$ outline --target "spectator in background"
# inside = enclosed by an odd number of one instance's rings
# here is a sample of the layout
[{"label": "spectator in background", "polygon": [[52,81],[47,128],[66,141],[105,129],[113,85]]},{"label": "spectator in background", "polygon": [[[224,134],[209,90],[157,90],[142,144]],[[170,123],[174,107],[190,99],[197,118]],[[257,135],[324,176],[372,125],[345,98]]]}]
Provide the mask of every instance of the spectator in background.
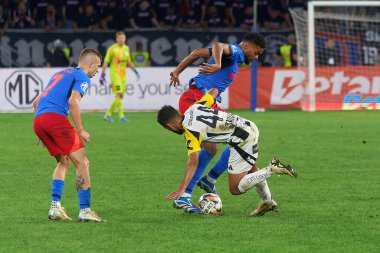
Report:
[{"label": "spectator in background", "polygon": [[252,6],[252,1],[242,0],[235,0],[232,4],[231,20],[231,24],[236,27],[239,27],[242,22],[243,18],[242,14],[246,8],[246,7],[251,6]]},{"label": "spectator in background", "polygon": [[51,50],[48,53],[46,58],[47,62],[46,63],[47,67],[66,67],[70,66],[74,64],[73,57],[71,51],[68,47],[66,47],[62,40],[58,39],[53,42],[53,46]]},{"label": "spectator in background", "polygon": [[73,23],[73,27],[74,31],[77,31],[79,29],[84,29],[87,31],[91,31],[96,28],[98,27],[97,20],[97,18],[94,11],[94,7],[90,4],[87,4],[84,9],[84,13],[79,16]]},{"label": "spectator in background", "polygon": [[316,54],[319,67],[320,66],[340,66],[341,64],[340,54],[336,47],[336,43],[335,40],[330,38],[326,42],[325,47],[318,50],[317,54]]},{"label": "spectator in background", "polygon": [[298,8],[306,10],[307,2],[306,0],[288,0],[288,8],[294,8],[294,9]]},{"label": "spectator in background", "polygon": [[218,15],[222,21],[222,24],[225,26],[231,26],[231,22],[232,6],[232,0],[209,0],[207,4],[209,8],[210,7],[213,6],[215,7],[218,14]]},{"label": "spectator in background", "polygon": [[241,18],[242,17],[240,21],[236,24],[237,26],[246,30],[251,30],[254,24],[253,23],[253,12],[254,14],[253,7],[251,6],[247,6],[244,10],[243,15],[240,14]]},{"label": "spectator in background", "polygon": [[270,30],[276,30],[284,28],[285,26],[283,17],[282,17],[280,9],[276,6],[274,5],[270,5],[268,8],[268,15],[266,19],[264,21],[264,28]]},{"label": "spectator in background", "polygon": [[35,27],[35,22],[32,18],[30,9],[27,8],[26,4],[22,1],[21,0],[17,6],[17,9],[13,11],[13,28],[18,29],[31,28]]},{"label": "spectator in background", "polygon": [[201,23],[200,16],[196,14],[195,10],[193,8],[189,8],[186,13],[183,17],[181,22],[180,25],[181,28],[190,29],[196,29],[201,27]]},{"label": "spectator in background", "polygon": [[77,20],[80,16],[80,4],[79,0],[64,0],[63,6],[62,7],[63,27],[71,29],[73,26],[74,20]]},{"label": "spectator in background", "polygon": [[259,22],[255,25],[262,27],[264,27],[264,21],[268,19],[268,10],[269,0],[256,0],[257,6],[257,22]]},{"label": "spectator in background", "polygon": [[95,1],[95,10],[98,17],[101,20],[105,18],[106,18],[107,14],[108,14],[109,0],[99,0]]},{"label": "spectator in background", "polygon": [[143,50],[143,45],[141,41],[137,41],[136,44],[136,49],[135,51],[131,53],[131,59],[135,67],[147,67],[151,66],[151,62],[150,58],[149,53],[148,51]]},{"label": "spectator in background", "polygon": [[161,28],[154,14],[150,3],[146,0],[142,0],[141,2],[136,3],[134,8],[132,10],[132,15],[129,20],[130,24],[131,27],[135,29],[144,28],[150,28],[154,27],[160,30]]},{"label": "spectator in background", "polygon": [[280,46],[277,52],[277,57],[280,57],[283,63],[283,66],[286,67],[292,67],[297,66],[297,48],[295,36],[292,34],[290,35],[289,35],[287,39],[288,41],[287,43]]},{"label": "spectator in background", "polygon": [[[195,14],[200,24],[203,24],[205,19],[206,13],[206,0],[186,0],[186,4],[187,10],[192,9],[195,11]],[[188,11],[187,13],[189,13]]]},{"label": "spectator in background", "polygon": [[46,17],[48,4],[50,3],[46,0],[41,0],[37,1],[33,1],[33,4],[32,2],[31,7],[33,15],[32,15],[34,20],[35,20],[37,28],[38,27],[42,27],[41,21],[42,22]]},{"label": "spectator in background", "polygon": [[8,16],[8,12],[5,10],[4,10],[2,5],[0,5],[0,37],[2,37],[8,28],[9,26]]},{"label": "spectator in background", "polygon": [[[155,0],[153,6],[153,10],[158,21],[161,22],[165,18],[167,11],[167,10],[170,6],[175,5],[175,1],[165,0]],[[174,6],[177,8],[178,10],[178,6]]]},{"label": "spectator in background", "polygon": [[162,20],[158,20],[161,28],[166,29],[175,29],[179,27],[181,19],[180,21],[179,17],[178,12],[173,5],[170,5],[167,9],[165,15],[164,15]]},{"label": "spectator in background", "polygon": [[110,1],[98,0],[96,4],[97,8],[97,16],[100,21],[100,27],[105,30],[113,29],[116,30],[123,30],[129,26],[129,16],[128,3],[131,4],[130,2],[113,0]]},{"label": "spectator in background", "polygon": [[104,16],[105,18],[100,21],[100,25],[103,30],[107,30],[111,29],[122,30],[128,27],[128,20],[129,14],[125,6],[121,5],[118,5],[117,0],[111,0],[110,2],[109,0],[109,5],[105,10]]},{"label": "spectator in background", "polygon": [[207,14],[204,22],[204,26],[207,30],[207,28],[212,28],[223,27],[223,21],[217,10],[218,9],[214,6],[209,6],[207,10]]},{"label": "spectator in background", "polygon": [[49,4],[47,8],[46,16],[45,19],[41,21],[41,28],[43,28],[47,31],[54,31],[54,30],[62,28],[62,20],[61,22],[60,18],[56,17],[56,10],[54,6],[55,5]]}]

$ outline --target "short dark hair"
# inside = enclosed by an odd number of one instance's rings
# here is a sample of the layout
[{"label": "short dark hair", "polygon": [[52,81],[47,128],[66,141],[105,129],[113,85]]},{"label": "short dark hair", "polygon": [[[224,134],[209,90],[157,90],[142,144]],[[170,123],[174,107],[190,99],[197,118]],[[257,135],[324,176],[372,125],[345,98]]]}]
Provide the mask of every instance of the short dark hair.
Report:
[{"label": "short dark hair", "polygon": [[266,45],[266,43],[265,39],[261,34],[253,32],[254,33],[248,33],[243,36],[243,42],[246,42],[254,44],[264,49],[265,49]]},{"label": "short dark hair", "polygon": [[157,122],[163,126],[165,126],[177,116],[179,116],[179,114],[176,109],[169,105],[165,105],[161,107],[157,114]]},{"label": "short dark hair", "polygon": [[91,54],[95,54],[101,61],[102,59],[101,55],[96,49],[90,48],[85,48],[80,54],[79,58],[79,62],[80,62],[84,59],[85,59],[87,55]]}]

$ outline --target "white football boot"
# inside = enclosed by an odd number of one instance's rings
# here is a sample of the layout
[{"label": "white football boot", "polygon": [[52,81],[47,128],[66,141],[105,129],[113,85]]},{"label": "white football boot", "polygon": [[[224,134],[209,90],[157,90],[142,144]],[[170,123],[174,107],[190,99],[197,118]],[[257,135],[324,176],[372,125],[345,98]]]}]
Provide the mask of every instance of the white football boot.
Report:
[{"label": "white football boot", "polygon": [[83,222],[87,221],[92,222],[106,222],[106,220],[100,217],[93,211],[89,208],[84,208],[86,209],[81,209],[79,213],[78,220],[78,221]]},{"label": "white football boot", "polygon": [[59,205],[60,206],[53,207],[49,210],[48,217],[51,220],[72,220],[66,213],[64,208]]},{"label": "white football boot", "polygon": [[277,211],[278,206],[276,202],[273,200],[266,202],[261,202],[257,208],[253,211],[251,212],[250,216],[261,216],[265,214],[266,212],[271,211]]}]

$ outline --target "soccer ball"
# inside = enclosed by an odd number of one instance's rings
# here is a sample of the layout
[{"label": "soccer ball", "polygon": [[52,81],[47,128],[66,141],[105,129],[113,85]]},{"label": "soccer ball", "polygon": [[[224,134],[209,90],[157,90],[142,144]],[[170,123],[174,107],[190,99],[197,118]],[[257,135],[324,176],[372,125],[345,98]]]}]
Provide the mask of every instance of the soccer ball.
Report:
[{"label": "soccer ball", "polygon": [[219,196],[213,193],[207,193],[203,195],[202,195],[199,200],[198,205],[202,211],[206,214],[211,214],[218,215],[222,213],[222,202]]}]

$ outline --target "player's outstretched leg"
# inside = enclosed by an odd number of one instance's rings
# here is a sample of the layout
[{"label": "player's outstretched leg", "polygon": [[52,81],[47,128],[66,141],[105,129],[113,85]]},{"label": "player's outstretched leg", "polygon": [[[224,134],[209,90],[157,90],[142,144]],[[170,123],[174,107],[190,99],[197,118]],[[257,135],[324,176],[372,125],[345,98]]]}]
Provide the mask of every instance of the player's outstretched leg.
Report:
[{"label": "player's outstretched leg", "polygon": [[253,187],[260,188],[258,192],[260,196],[263,201],[259,205],[251,214],[253,216],[260,216],[265,214],[266,212],[276,210],[278,206],[276,202],[271,199],[270,192],[266,182],[266,179],[272,175],[276,174],[280,175],[282,174],[286,174],[292,177],[296,177],[297,175],[296,171],[289,165],[285,165],[280,162],[278,158],[273,158],[268,166],[255,172],[246,174],[239,179],[239,174],[234,175],[229,173],[229,181],[230,189],[231,193],[237,195],[242,194],[253,188]]},{"label": "player's outstretched leg", "polygon": [[273,158],[270,163],[269,166],[274,174],[286,174],[292,177],[297,177],[297,172],[290,166],[292,165],[285,165],[277,158]]},{"label": "player's outstretched leg", "polygon": [[230,155],[230,151],[229,147],[226,147],[223,151],[220,157],[208,174],[200,179],[197,184],[200,188],[204,190],[208,193],[212,193],[217,194],[216,188],[215,185],[219,177],[228,167],[228,160]]}]

